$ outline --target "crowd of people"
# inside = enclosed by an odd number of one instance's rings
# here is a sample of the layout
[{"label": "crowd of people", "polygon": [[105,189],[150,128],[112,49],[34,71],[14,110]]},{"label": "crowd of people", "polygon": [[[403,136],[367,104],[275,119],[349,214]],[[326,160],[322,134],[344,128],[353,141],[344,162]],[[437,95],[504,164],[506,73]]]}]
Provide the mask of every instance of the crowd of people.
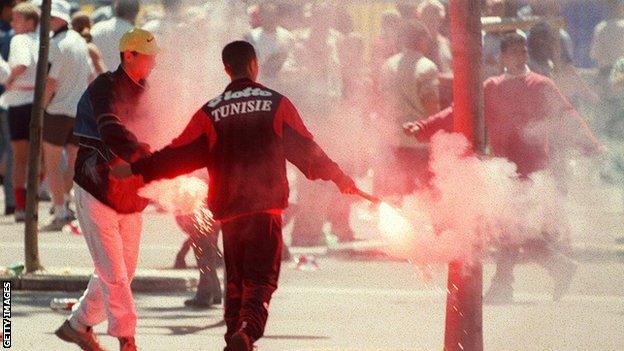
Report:
[{"label": "crowd of people", "polygon": [[[447,106],[451,100],[448,81],[452,78],[452,59],[445,3],[428,1],[399,2],[396,7],[381,14],[380,35],[368,48],[363,36],[354,30],[354,22],[344,5],[276,3],[262,3],[248,7],[250,31],[243,36],[257,48],[262,72],[261,81],[294,93],[314,129],[323,134],[326,129],[333,130],[337,123],[332,123],[337,110],[359,115],[361,124],[375,114],[395,124],[425,118]],[[194,4],[193,11],[181,1],[163,1],[165,14],[147,13],[139,20],[140,3],[136,1],[118,1],[113,5],[101,6],[89,16],[64,2],[53,2],[50,71],[46,94],[46,114],[44,132],[45,177],[50,189],[55,217],[48,229],[57,230],[74,216],[67,205],[75,155],[75,140],[70,136],[78,95],[95,76],[119,65],[117,42],[123,34],[143,20],[145,29],[160,35],[206,10]],[[26,159],[28,148],[28,123],[34,92],[35,69],[37,60],[39,10],[35,4],[23,1],[2,1],[2,65],[5,72],[2,103],[4,107],[2,149],[3,183],[5,187],[5,212],[21,222],[24,217]],[[581,44],[564,28],[555,28],[545,21],[537,24],[526,33],[516,30],[528,39],[530,70],[553,79],[568,99],[578,107],[582,104],[610,106],[613,110],[603,125],[618,125],[618,69],[617,60],[624,55],[623,45],[618,45],[622,7],[617,0],[600,5],[595,0],[595,8],[590,14],[608,13],[601,8],[611,6],[610,17],[596,24],[592,44],[588,53],[595,61],[598,73],[595,79],[583,79],[574,65],[582,59],[576,46]],[[483,16],[505,16],[515,9],[518,17],[535,16],[551,18],[566,15],[557,1],[530,1],[523,7],[512,1],[488,0],[483,3]],[[484,33],[484,78],[502,72],[500,60],[500,43],[503,33]],[[426,151],[410,153],[410,149],[424,149],[398,132],[391,148],[396,164],[426,162]],[[308,219],[295,242],[303,245],[317,243],[320,220]],[[335,223],[340,238],[351,239],[352,233],[336,218]],[[388,104],[372,104],[371,100],[384,97]],[[301,196],[317,192],[302,189]],[[389,186],[388,182],[377,182],[381,188]],[[390,187],[406,182],[401,180]]]},{"label": "crowd of people", "polygon": [[[402,1],[380,14],[379,36],[369,44],[363,34],[357,31],[346,5],[325,3],[264,2],[246,7],[249,27],[246,34],[239,27],[233,32],[251,42],[257,50],[262,70],[260,80],[292,94],[319,138],[331,139],[337,127],[352,131],[347,139],[361,146],[366,139],[366,133],[358,133],[357,125],[397,136],[383,141],[385,149],[374,185],[383,196],[410,190],[410,179],[387,180],[394,168],[407,169],[411,164],[420,181],[424,180],[423,164],[427,162],[427,147],[400,133],[399,125],[433,115],[452,101],[452,55],[446,3],[436,0],[418,1]],[[116,44],[123,34],[135,26],[141,26],[161,37],[185,25],[194,25],[203,20],[203,28],[223,26],[223,19],[209,18],[210,2],[163,1],[163,11],[145,11],[140,15],[140,1],[98,1],[91,16],[64,2],[53,2],[52,39],[44,132],[44,178],[52,198],[54,219],[45,229],[56,230],[75,218],[69,204],[76,141],[71,131],[78,96],[96,76],[120,65]],[[552,78],[563,93],[580,111],[591,111],[591,123],[601,133],[615,134],[621,118],[618,59],[624,55],[624,45],[618,44],[622,6],[618,1],[590,1],[576,7],[556,1],[516,1],[488,0],[483,2],[483,16],[530,18],[537,16],[546,19],[565,17],[569,27],[558,27],[542,20],[529,30],[515,30],[528,40],[530,71]],[[39,11],[36,2],[3,1],[0,21],[2,62],[6,74],[3,87],[2,174],[5,191],[5,213],[20,221],[24,220],[26,165],[28,146],[28,122],[34,94],[35,69],[37,60]],[[295,245],[315,245],[323,242],[320,229],[326,220],[332,222],[335,234],[342,240],[351,240],[353,235],[346,223],[347,203],[337,200],[333,207],[342,209],[323,215],[300,216],[294,238]],[[483,79],[502,73],[500,45],[504,32],[483,32]],[[369,155],[372,150],[363,150],[364,157],[355,158],[337,147],[329,149],[358,173],[374,167],[379,155]],[[302,213],[320,213],[319,209],[305,208],[306,198],[317,196],[323,185],[298,189]],[[586,23],[571,15],[584,6],[595,19],[592,33],[577,33]],[[591,58],[597,72],[594,76],[586,69],[586,56]],[[240,7],[225,15],[245,16]],[[581,43],[587,35],[592,35],[591,46]],[[389,157],[395,167],[385,167]],[[386,103],[372,103],[379,98]]]},{"label": "crowd of people", "polygon": [[[264,202],[235,204],[236,194],[245,199],[250,190],[239,184],[232,187],[222,174],[242,178],[252,160],[235,150],[270,150],[278,164],[288,158],[309,179],[334,180],[344,192],[353,192],[351,176],[373,175],[373,191],[388,201],[399,203],[403,197],[430,183],[428,138],[438,130],[452,130],[452,95],[453,63],[447,2],[438,0],[398,1],[378,15],[380,27],[372,41],[359,28],[346,3],[265,1],[256,4],[163,0],[161,9],[142,12],[140,0],[101,1],[90,16],[64,0],[52,0],[49,69],[44,96],[43,171],[41,175],[51,194],[53,219],[41,229],[55,232],[76,218],[73,195],[81,203],[83,232],[104,233],[112,222],[119,227],[125,244],[131,243],[125,264],[103,260],[79,306],[60,333],[69,340],[75,337],[97,350],[96,340],[73,335],[109,317],[111,334],[120,337],[122,347],[131,350],[136,319],[133,305],[118,306],[107,312],[97,296],[104,289],[120,303],[132,298],[129,286],[136,264],[141,213],[147,200],[107,191],[116,180],[108,178],[109,158],[119,157],[132,165],[131,171],[149,180],[185,173],[206,166],[196,164],[229,129],[215,129],[202,120],[212,115],[214,124],[238,113],[271,112],[279,120],[261,140],[270,143],[254,149],[245,141],[217,147],[217,153],[242,160],[239,168],[221,168],[206,160],[214,197],[232,202],[222,203],[208,197],[208,205],[228,237],[224,238],[230,307],[225,309],[229,340],[236,334],[246,346],[262,336],[266,315],[262,308],[278,284],[279,258],[289,256],[281,241],[281,210],[291,203],[284,220],[295,218],[291,246],[325,245],[327,221],[339,242],[357,241],[349,223],[352,201],[321,182],[304,182],[291,168],[274,176],[295,185],[296,200],[275,182],[272,192],[252,195],[273,201],[267,216],[235,217],[263,209]],[[624,2],[616,0],[569,1],[547,0],[483,0],[481,16],[516,18],[517,29],[483,31],[483,59],[484,103],[490,154],[516,162],[520,179],[529,179],[532,172],[549,169],[565,189],[565,167],[558,161],[574,148],[589,154],[605,151],[590,130],[604,140],[624,137],[624,35]],[[39,43],[40,8],[36,1],[0,0],[0,118],[0,173],[5,192],[5,215],[13,215],[17,223],[25,220],[27,162]],[[225,68],[232,81],[227,89],[240,91],[239,97],[221,96],[196,113],[187,128],[172,145],[183,150],[150,153],[168,143],[152,144],[147,134],[138,139],[121,126],[119,114],[149,125],[149,109],[133,103],[141,97],[151,70],[158,67],[154,38],[164,46],[177,48],[161,55],[168,60],[167,91],[163,109],[189,103],[215,95],[223,82],[215,77],[198,77],[211,69],[211,62],[197,62],[232,40],[242,40],[222,52]],[[498,269],[486,298],[498,303],[512,300],[513,267],[521,251],[531,251],[555,279],[554,299],[564,295],[577,265],[558,248],[556,237],[567,233],[547,233],[548,239],[500,246]],[[177,218],[183,229],[188,232],[202,269],[203,286],[189,305],[207,307],[221,302],[222,294],[214,269],[218,260],[216,239],[192,234],[194,219]],[[246,245],[244,225],[265,228],[272,240],[266,257],[229,257]],[[222,102],[255,94],[279,95],[280,99],[251,101],[238,105]],[[254,318],[243,338],[237,332],[243,311]],[[102,239],[87,241],[91,250],[113,251]],[[310,131],[342,168],[345,174],[311,140]],[[251,261],[260,268],[249,277],[240,269]],[[273,149],[276,135],[283,139],[285,156]],[[240,302],[245,293],[252,294],[258,304]],[[183,267],[188,243],[176,260]],[[246,280],[270,279],[269,283],[256,286]],[[143,185],[129,179],[124,191]],[[116,271],[123,271],[123,287],[116,283]],[[79,115],[96,113],[96,122]],[[289,100],[266,87],[289,95]],[[243,133],[247,127],[229,127]],[[201,145],[191,147],[202,134]],[[273,263],[261,269],[265,258]],[[128,107],[120,112],[117,102]],[[253,169],[256,175],[267,172]]]}]

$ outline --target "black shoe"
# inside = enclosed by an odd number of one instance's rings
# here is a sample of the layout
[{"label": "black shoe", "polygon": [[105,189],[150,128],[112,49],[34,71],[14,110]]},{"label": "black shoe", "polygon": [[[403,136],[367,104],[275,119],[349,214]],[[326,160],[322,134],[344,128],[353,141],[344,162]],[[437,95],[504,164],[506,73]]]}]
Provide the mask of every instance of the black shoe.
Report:
[{"label": "black shoe", "polygon": [[6,206],[5,209],[5,216],[7,216],[11,215],[15,213],[15,207],[13,206]]},{"label": "black shoe", "polygon": [[215,305],[219,305],[223,302],[221,296],[216,296],[210,295],[206,298],[199,298],[195,297],[188,299],[184,301],[184,306],[197,309],[209,309]]},{"label": "black shoe", "polygon": [[226,349],[229,351],[253,351],[253,343],[249,336],[240,331],[231,336],[230,340]]},{"label": "black shoe", "polygon": [[193,299],[188,299],[184,301],[184,305],[191,308],[198,309],[207,309],[211,308],[212,304],[212,301],[208,301],[196,299],[197,298],[191,298]]},{"label": "black shoe", "polygon": [[40,202],[51,202],[52,200],[51,196],[47,190],[40,190],[38,194],[38,198]]}]

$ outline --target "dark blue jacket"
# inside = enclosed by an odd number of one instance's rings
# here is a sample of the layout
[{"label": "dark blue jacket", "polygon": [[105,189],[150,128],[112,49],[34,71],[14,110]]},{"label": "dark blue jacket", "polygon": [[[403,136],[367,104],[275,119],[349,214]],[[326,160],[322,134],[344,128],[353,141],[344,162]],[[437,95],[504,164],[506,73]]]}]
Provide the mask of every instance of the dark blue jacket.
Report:
[{"label": "dark blue jacket", "polygon": [[149,201],[138,196],[137,191],[144,183],[136,177],[121,181],[109,177],[110,166],[120,159],[130,163],[149,154],[149,146],[139,142],[137,138],[127,127],[138,119],[147,117],[137,111],[138,102],[144,92],[144,87],[134,82],[120,66],[116,71],[102,74],[91,83],[79,101],[74,130],[74,134],[80,137],[79,149],[76,162],[74,179],[77,184],[103,203],[121,213],[131,213],[143,211]]}]

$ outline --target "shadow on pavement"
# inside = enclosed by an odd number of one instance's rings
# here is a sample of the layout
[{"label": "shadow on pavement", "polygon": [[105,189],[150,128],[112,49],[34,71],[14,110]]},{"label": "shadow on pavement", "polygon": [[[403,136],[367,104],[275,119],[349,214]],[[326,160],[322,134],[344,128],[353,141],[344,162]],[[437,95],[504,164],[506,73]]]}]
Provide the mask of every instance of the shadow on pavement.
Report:
[{"label": "shadow on pavement", "polygon": [[160,329],[162,328],[170,330],[170,333],[163,335],[184,335],[195,334],[206,330],[223,327],[226,325],[224,320],[222,319],[218,321],[218,322],[204,326],[178,326],[156,325],[144,325],[140,327],[145,328],[156,328]]},{"label": "shadow on pavement", "polygon": [[167,315],[151,316],[147,315],[146,317],[145,315],[138,317],[141,318],[148,319],[169,320],[191,319],[205,319],[210,316],[202,314],[175,314],[171,315]]},{"label": "shadow on pavement", "polygon": [[262,337],[265,339],[284,340],[326,340],[331,338],[326,336],[304,335],[267,335]]},{"label": "shadow on pavement", "polygon": [[26,291],[20,292],[14,294],[12,298],[14,303],[17,305],[25,305],[33,307],[39,307],[50,308],[50,303],[52,299],[57,298],[78,298],[82,295],[80,293],[70,292],[39,292]]},{"label": "shadow on pavement", "polygon": [[365,261],[370,262],[374,261],[391,262],[407,262],[407,260],[399,258],[392,256],[381,250],[376,249],[362,250],[344,249],[339,250],[328,250],[327,257],[336,258],[334,259],[345,261]]},{"label": "shadow on pavement", "polygon": [[146,307],[142,309],[149,312],[160,312],[158,313],[167,312],[179,312],[200,311],[207,311],[205,312],[219,311],[223,308],[219,305],[204,310],[200,309],[193,309],[185,306],[179,305],[181,306],[156,307]]},{"label": "shadow on pavement", "polygon": [[11,318],[20,317],[27,317],[32,315],[34,313],[18,312],[14,311],[11,311]]}]

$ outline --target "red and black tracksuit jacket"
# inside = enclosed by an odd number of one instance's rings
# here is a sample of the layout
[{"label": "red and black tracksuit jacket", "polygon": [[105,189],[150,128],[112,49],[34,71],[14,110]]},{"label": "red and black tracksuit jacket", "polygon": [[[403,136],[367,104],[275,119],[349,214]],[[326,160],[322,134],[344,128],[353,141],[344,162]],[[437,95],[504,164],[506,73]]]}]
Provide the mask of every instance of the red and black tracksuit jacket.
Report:
[{"label": "red and black tracksuit jacket", "polygon": [[169,146],[132,164],[132,173],[142,175],[145,182],[163,178],[172,178],[206,166],[209,173],[208,205],[217,220],[226,220],[249,214],[264,212],[278,213],[287,206],[289,189],[286,176],[286,159],[294,164],[310,179],[332,180],[339,185],[350,180],[316,143],[302,121],[296,109],[288,98],[249,79],[238,79],[228,85],[223,94],[211,100],[196,112],[183,132]]}]

